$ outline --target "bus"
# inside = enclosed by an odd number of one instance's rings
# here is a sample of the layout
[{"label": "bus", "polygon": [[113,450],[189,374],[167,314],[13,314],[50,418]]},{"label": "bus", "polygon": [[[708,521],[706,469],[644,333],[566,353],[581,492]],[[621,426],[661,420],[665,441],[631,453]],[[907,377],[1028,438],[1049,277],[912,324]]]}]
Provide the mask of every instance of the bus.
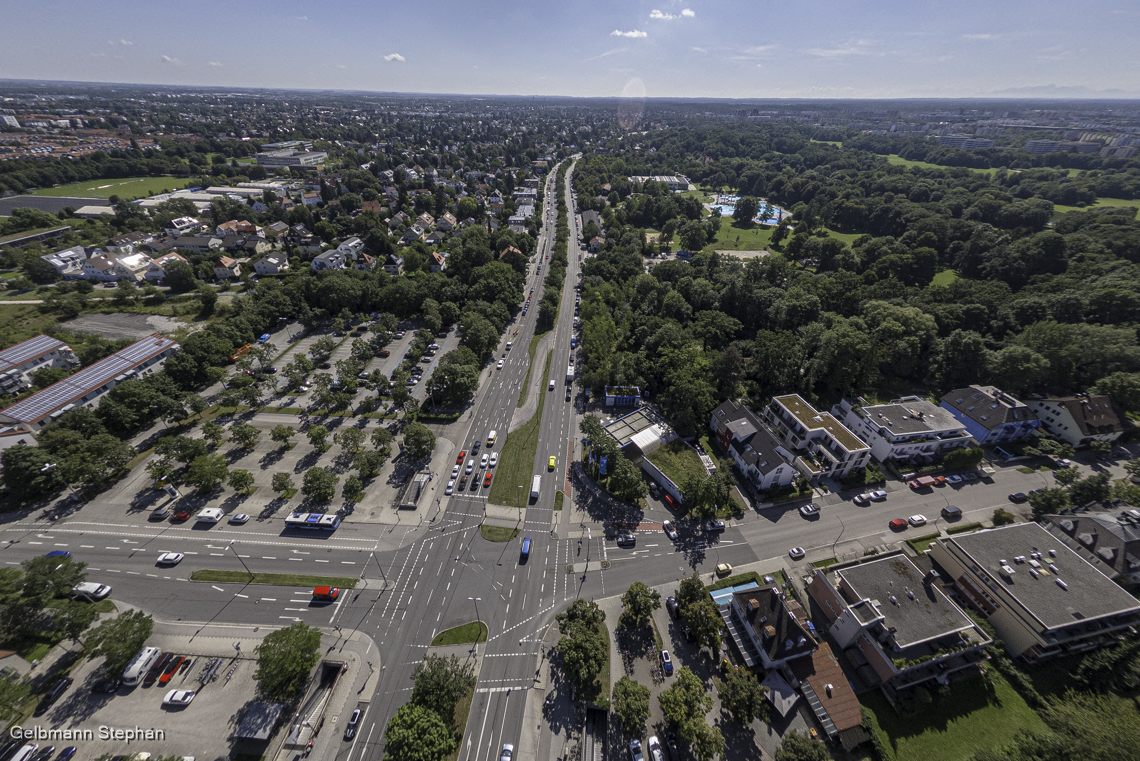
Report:
[{"label": "bus", "polygon": [[341,516],[337,514],[313,513],[304,513],[296,512],[285,518],[286,528],[292,528],[333,531],[338,528],[341,522]]}]

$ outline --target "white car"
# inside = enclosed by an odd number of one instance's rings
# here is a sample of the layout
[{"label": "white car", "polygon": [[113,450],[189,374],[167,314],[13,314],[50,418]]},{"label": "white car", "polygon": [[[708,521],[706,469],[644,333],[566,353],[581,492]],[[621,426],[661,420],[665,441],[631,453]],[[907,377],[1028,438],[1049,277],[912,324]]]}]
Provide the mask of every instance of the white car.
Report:
[{"label": "white car", "polygon": [[920,514],[916,514],[911,516],[907,519],[909,524],[913,526],[921,526],[927,524],[927,519],[924,515]]},{"label": "white car", "polygon": [[870,498],[874,501],[882,501],[886,499],[888,495],[885,490],[875,490],[870,493]]},{"label": "white car", "polygon": [[455,485],[455,478],[450,479],[445,489],[445,494],[449,495],[453,494]]},{"label": "white car", "polygon": [[469,459],[466,466],[465,470],[465,474],[470,475],[474,468],[474,459]]},{"label": "white car", "polygon": [[664,761],[661,746],[657,737],[655,736],[648,737],[647,746],[651,761]]},{"label": "white car", "polygon": [[962,482],[963,478],[959,475],[950,475],[946,477],[947,481],[951,484],[957,484]]},{"label": "white car", "polygon": [[500,370],[502,369],[504,364],[504,360],[500,359],[497,363],[497,369]]},{"label": "white car", "polygon": [[193,690],[171,690],[165,696],[162,702],[163,705],[180,706],[188,705],[194,698],[196,694]]},{"label": "white car", "polygon": [[498,452],[493,452],[490,457],[489,464],[490,467],[493,468],[497,465],[498,461]]},{"label": "white car", "polygon": [[862,506],[871,503],[871,498],[870,494],[866,493],[861,494],[857,495],[852,500],[854,504]]},{"label": "white car", "polygon": [[512,761],[514,747],[513,744],[508,743],[503,746],[500,757],[499,761]]},{"label": "white car", "polygon": [[481,456],[480,464],[480,468],[487,468],[489,461],[489,455],[485,453]]},{"label": "white car", "polygon": [[789,555],[791,559],[796,560],[802,559],[806,554],[805,550],[801,547],[794,547],[789,550]]},{"label": "white car", "polygon": [[458,464],[453,467],[453,469],[451,473],[451,478],[457,478],[459,474],[460,467]]},{"label": "white car", "polygon": [[664,531],[669,539],[674,541],[678,539],[678,533],[671,520],[665,520],[662,524],[663,531]]},{"label": "white car", "polygon": [[234,514],[229,517],[229,523],[237,525],[244,524],[249,521],[249,515],[244,513],[240,514]]},{"label": "white car", "polygon": [[179,563],[183,560],[184,556],[182,553],[171,552],[167,552],[159,555],[156,562],[161,565],[175,565]]}]

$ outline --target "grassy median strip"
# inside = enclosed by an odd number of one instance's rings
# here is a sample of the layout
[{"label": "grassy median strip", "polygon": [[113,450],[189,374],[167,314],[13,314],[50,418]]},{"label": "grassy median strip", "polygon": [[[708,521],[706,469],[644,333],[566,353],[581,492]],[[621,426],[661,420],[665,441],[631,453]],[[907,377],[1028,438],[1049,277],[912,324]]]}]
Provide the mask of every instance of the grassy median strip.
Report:
[{"label": "grassy median strip", "polygon": [[[529,488],[536,455],[547,384],[543,382],[540,389],[538,408],[533,416],[524,426],[509,434],[501,452],[488,499],[495,504],[519,507],[529,499]],[[547,354],[542,380],[545,381],[550,368],[552,351]]]},{"label": "grassy median strip", "polygon": [[549,332],[549,330],[541,333],[536,333],[530,341],[528,349],[528,368],[516,407],[521,407],[524,405],[534,362],[534,357],[538,341]]},{"label": "grassy median strip", "polygon": [[446,630],[438,634],[431,642],[430,646],[441,646],[487,642],[488,630],[487,625],[480,622],[471,622],[466,624]]},{"label": "grassy median strip", "polygon": [[252,574],[240,571],[202,569],[193,572],[190,577],[190,581],[201,582],[234,583],[246,583],[266,585],[304,587],[329,586],[343,588],[355,588],[358,578],[296,574],[258,573]]},{"label": "grassy median strip", "polygon": [[497,526],[485,524],[480,526],[482,536],[486,541],[497,542],[509,542],[519,534],[521,530]]}]

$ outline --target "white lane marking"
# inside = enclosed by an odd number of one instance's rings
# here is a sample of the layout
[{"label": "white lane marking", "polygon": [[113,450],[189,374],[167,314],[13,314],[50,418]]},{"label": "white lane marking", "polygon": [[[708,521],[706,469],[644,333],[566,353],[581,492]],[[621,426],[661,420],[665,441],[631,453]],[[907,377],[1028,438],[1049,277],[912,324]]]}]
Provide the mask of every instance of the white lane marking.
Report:
[{"label": "white lane marking", "polygon": [[212,588],[218,591],[225,591],[224,589],[215,585],[211,585]]}]

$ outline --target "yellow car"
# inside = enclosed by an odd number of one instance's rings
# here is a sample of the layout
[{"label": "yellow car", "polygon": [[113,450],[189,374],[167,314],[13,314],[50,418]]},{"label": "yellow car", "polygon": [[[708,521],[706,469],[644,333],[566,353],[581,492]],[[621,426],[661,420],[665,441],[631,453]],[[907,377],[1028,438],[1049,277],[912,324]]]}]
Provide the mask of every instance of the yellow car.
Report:
[{"label": "yellow car", "polygon": [[725,563],[721,563],[716,566],[716,574],[721,577],[728,576],[732,571],[732,565]]},{"label": "yellow car", "polygon": [[548,466],[549,470],[553,471],[555,469],[557,460],[556,461],[556,456],[550,456],[548,462]]}]

